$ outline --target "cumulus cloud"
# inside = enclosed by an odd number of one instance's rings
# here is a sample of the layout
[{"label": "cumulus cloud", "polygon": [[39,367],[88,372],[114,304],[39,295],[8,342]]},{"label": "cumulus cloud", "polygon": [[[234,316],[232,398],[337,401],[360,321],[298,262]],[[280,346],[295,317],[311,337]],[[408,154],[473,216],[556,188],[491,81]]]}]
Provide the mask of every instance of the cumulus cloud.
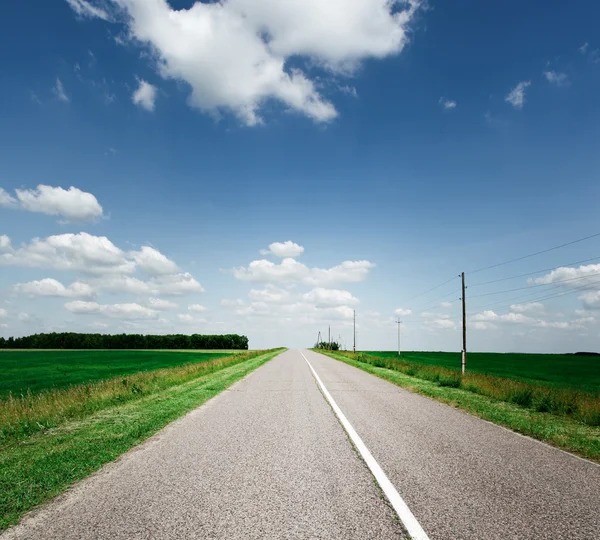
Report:
[{"label": "cumulus cloud", "polygon": [[161,311],[176,309],[179,305],[169,300],[151,297],[148,301],[149,307],[154,310]]},{"label": "cumulus cloud", "polygon": [[64,103],[69,103],[70,99],[66,92],[63,84],[60,78],[57,77],[54,86],[52,90],[54,94],[58,100]]},{"label": "cumulus cloud", "polygon": [[7,265],[78,271],[93,274],[120,273],[132,273],[135,268],[135,263],[127,259],[125,253],[105,237],[97,237],[84,232],[77,234],[66,234],[50,236],[44,239],[35,238],[29,243],[0,255],[0,265]]},{"label": "cumulus cloud", "polygon": [[129,319],[133,320],[140,319],[153,319],[157,317],[158,311],[140,305],[136,303],[116,304],[99,304],[95,302],[78,301],[68,302],[64,306],[67,310],[73,313],[87,315],[91,314],[104,316],[119,319]]},{"label": "cumulus cloud", "polygon": [[445,110],[449,110],[453,109],[457,107],[457,103],[456,101],[447,99],[443,97],[441,97],[439,101],[439,103]]},{"label": "cumulus cloud", "polygon": [[10,251],[12,250],[12,246],[10,238],[6,235],[0,235],[0,251]]},{"label": "cumulus cloud", "polygon": [[8,314],[6,310],[2,308],[0,308],[0,317],[7,317]]},{"label": "cumulus cloud", "polygon": [[277,257],[284,258],[295,258],[301,255],[305,251],[304,247],[301,246],[291,241],[286,241],[282,243],[276,242],[269,245],[269,249],[264,249],[259,252],[263,255],[273,255]]},{"label": "cumulus cloud", "polygon": [[198,313],[200,312],[204,312],[208,309],[204,306],[199,304],[192,304],[194,305],[189,305],[188,308],[189,311]]},{"label": "cumulus cloud", "polygon": [[94,280],[93,284],[97,289],[116,293],[120,292],[139,295],[144,294],[176,296],[192,293],[203,293],[204,289],[198,281],[189,273],[179,273],[175,274],[158,276],[146,281],[130,276],[107,276]]},{"label": "cumulus cloud", "polygon": [[61,187],[55,187],[41,184],[35,189],[15,189],[16,199],[0,188],[0,206],[4,206],[62,217],[71,221],[91,221],[103,216],[103,209],[94,195],[71,186],[67,191]]},{"label": "cumulus cloud", "polygon": [[447,329],[453,330],[457,328],[457,326],[455,322],[445,319],[440,318],[438,319],[434,319],[426,323],[426,325],[432,328],[442,330],[449,330]]},{"label": "cumulus cloud", "polygon": [[405,308],[397,308],[394,313],[399,316],[408,316],[412,314],[412,310]]},{"label": "cumulus cloud", "polygon": [[131,38],[149,49],[155,58],[158,71],[163,78],[185,81],[191,90],[188,103],[206,112],[231,111],[249,126],[261,123],[260,108],[269,99],[277,100],[286,107],[320,122],[331,121],[337,114],[334,106],[321,95],[315,84],[298,66],[290,67],[288,58],[301,59],[336,74],[349,74],[368,58],[380,58],[400,53],[408,41],[409,27],[420,4],[420,0],[327,0],[222,0],[218,2],[197,2],[188,9],[173,10],[166,0],[112,0],[125,11]]},{"label": "cumulus cloud", "polygon": [[253,300],[257,301],[270,302],[277,303],[287,301],[290,297],[290,293],[284,289],[282,289],[268,283],[263,289],[251,289],[248,296]]},{"label": "cumulus cloud", "polygon": [[179,270],[177,265],[156,249],[147,246],[143,246],[140,251],[132,251],[128,253],[133,259],[141,270],[150,275],[158,276],[156,275],[174,274]]},{"label": "cumulus cloud", "polygon": [[155,103],[157,95],[157,91],[156,87],[141,78],[138,82],[138,88],[133,92],[132,99],[133,103],[149,111],[154,111],[155,107]]},{"label": "cumulus cloud", "polygon": [[95,291],[89,284],[81,282],[75,282],[66,287],[61,283],[55,279],[51,278],[46,278],[41,280],[37,280],[25,283],[19,283],[13,286],[13,290],[17,293],[32,296],[61,297],[68,298],[89,297],[94,296]]},{"label": "cumulus cloud", "polygon": [[561,267],[556,269],[542,277],[529,279],[528,284],[538,284],[542,285],[560,282],[566,287],[578,287],[589,284],[600,283],[600,264],[592,264],[576,267]]},{"label": "cumulus cloud", "polygon": [[244,306],[245,302],[241,299],[237,299],[233,300],[229,299],[222,299],[220,303],[222,305],[220,306],[231,308]]},{"label": "cumulus cloud", "polygon": [[518,83],[516,87],[506,96],[505,101],[509,103],[516,109],[522,109],[525,103],[526,99],[526,89],[531,85],[531,81],[523,81]]},{"label": "cumulus cloud", "polygon": [[375,264],[368,261],[345,261],[339,265],[328,269],[310,268],[292,258],[285,258],[279,265],[264,259],[251,262],[248,266],[234,269],[233,274],[236,279],[254,282],[286,282],[291,283],[296,282],[314,286],[325,286],[345,282],[358,282],[365,279],[369,271]]},{"label": "cumulus cloud", "polygon": [[94,18],[94,17],[103,19],[104,20],[110,20],[110,16],[105,10],[95,6],[89,2],[85,0],[66,0],[72,9],[81,17]]},{"label": "cumulus cloud", "polygon": [[195,293],[200,293],[204,292],[204,289],[198,281],[188,272],[157,276],[148,281],[151,290],[156,291],[156,294],[171,295],[181,295]]},{"label": "cumulus cloud", "polygon": [[531,303],[515,304],[510,305],[510,311],[518,313],[543,313],[545,309],[543,304],[538,302],[529,302]]},{"label": "cumulus cloud", "polygon": [[[499,323],[520,324],[537,328],[547,328],[562,329],[579,328],[583,327],[592,320],[593,323],[594,318],[585,317],[570,322],[566,321],[549,321],[525,315],[522,313],[513,311],[509,313],[500,315],[490,310],[479,313],[471,318],[471,322],[479,329],[483,329],[496,328],[496,326],[489,323],[494,322]],[[535,303],[518,305],[520,307],[525,306],[524,311],[535,312],[540,312],[544,310],[542,304]]]},{"label": "cumulus cloud", "polygon": [[315,288],[301,297],[308,303],[314,304],[317,308],[322,307],[329,307],[349,305],[353,305],[359,303],[358,299],[354,297],[351,293],[345,290],[319,288]]},{"label": "cumulus cloud", "polygon": [[0,206],[9,207],[14,207],[18,206],[18,201],[2,188],[0,186]]},{"label": "cumulus cloud", "polygon": [[545,71],[544,74],[548,82],[557,86],[566,86],[568,83],[568,78],[567,74],[554,71]]},{"label": "cumulus cloud", "polygon": [[589,291],[578,297],[582,301],[585,308],[591,310],[595,310],[600,309],[600,291]]},{"label": "cumulus cloud", "polygon": [[[154,248],[145,246],[139,251],[124,252],[105,237],[98,237],[83,232],[78,234],[67,234],[51,236],[45,239],[35,238],[28,244],[24,244],[17,249],[13,248],[9,238],[5,236],[0,237],[0,249],[5,252],[0,254],[0,265],[21,266],[60,270],[69,270],[97,276],[89,281],[95,289],[113,292],[122,292],[140,295],[146,294],[155,296],[166,295],[179,295],[204,292],[204,287],[188,272],[179,272],[176,264]],[[130,275],[138,268],[147,274],[152,275],[151,279],[144,281]]]}]

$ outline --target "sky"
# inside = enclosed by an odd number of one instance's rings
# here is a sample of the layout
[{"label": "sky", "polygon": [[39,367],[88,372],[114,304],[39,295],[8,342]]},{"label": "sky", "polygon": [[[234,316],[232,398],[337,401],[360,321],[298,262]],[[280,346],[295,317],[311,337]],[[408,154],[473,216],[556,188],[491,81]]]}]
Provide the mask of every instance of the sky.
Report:
[{"label": "sky", "polygon": [[54,331],[121,333],[242,333],[250,338],[250,348],[313,346],[319,332],[352,347],[355,310],[357,349],[396,349],[399,319],[403,350],[462,350],[460,273],[465,271],[468,349],[482,351],[563,352],[600,351],[600,191],[600,4],[592,1],[364,0],[225,0],[201,3],[188,0],[31,0],[3,5],[0,32],[7,44],[0,52],[0,335],[7,337]]}]

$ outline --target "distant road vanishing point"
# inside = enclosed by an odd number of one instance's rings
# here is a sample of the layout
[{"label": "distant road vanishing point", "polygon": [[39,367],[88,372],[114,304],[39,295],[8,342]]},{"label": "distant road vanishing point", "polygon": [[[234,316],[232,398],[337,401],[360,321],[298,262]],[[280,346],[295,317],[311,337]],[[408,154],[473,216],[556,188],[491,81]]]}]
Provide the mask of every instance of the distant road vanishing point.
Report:
[{"label": "distant road vanishing point", "polygon": [[25,518],[21,524],[3,533],[1,539],[198,539],[202,538],[251,539],[292,538],[355,539],[427,538],[434,539],[597,539],[600,535],[600,466],[408,391],[348,365],[311,351],[290,349],[89,478]]}]

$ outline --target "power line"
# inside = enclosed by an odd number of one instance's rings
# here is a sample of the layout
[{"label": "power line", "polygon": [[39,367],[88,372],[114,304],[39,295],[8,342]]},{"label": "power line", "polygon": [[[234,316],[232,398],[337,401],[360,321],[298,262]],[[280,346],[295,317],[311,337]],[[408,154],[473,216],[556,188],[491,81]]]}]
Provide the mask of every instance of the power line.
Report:
[{"label": "power line", "polygon": [[469,285],[469,288],[477,287],[504,281],[512,280],[517,278],[530,276],[538,273],[552,271],[557,269],[571,266],[584,263],[598,260],[600,257],[596,257],[588,259],[572,262],[549,268],[542,269],[531,272],[498,279],[480,283],[472,284]]},{"label": "power line", "polygon": [[547,286],[560,284],[585,279],[591,276],[600,275],[600,272],[594,272],[596,273],[591,273],[584,276],[557,281],[549,283],[532,285],[525,287],[516,288],[487,293],[471,296],[468,298],[471,299],[494,295],[528,289]]},{"label": "power line", "polygon": [[[415,310],[432,303],[443,299],[455,294],[459,293],[459,290],[453,290],[453,291],[449,293],[436,298],[418,305],[416,306],[411,306],[410,305],[411,309]],[[432,309],[436,307],[440,306],[443,304],[438,304],[438,305],[427,308],[428,309]],[[457,300],[453,300],[452,302],[453,302]]]},{"label": "power line", "polygon": [[406,303],[414,299],[429,293],[445,285],[458,278],[458,275],[457,275],[440,284],[433,287],[424,292],[418,294],[410,298],[406,299],[403,303]]},{"label": "power line", "polygon": [[[550,290],[542,291],[544,292],[538,291],[525,295],[520,295],[516,297],[476,308],[477,310],[468,314],[473,315],[484,310],[486,310],[497,305],[510,303],[511,302],[536,295],[543,294],[535,298],[532,298],[528,301],[539,301],[567,295],[594,289],[600,284],[600,280],[599,280],[559,293],[554,293],[550,295],[544,296]],[[562,288],[559,285],[549,290]]]},{"label": "power line", "polygon": [[592,235],[569,242],[527,255],[523,256],[499,263],[475,270],[467,273],[469,274],[473,274],[508,264],[522,260],[542,254],[587,240],[593,238],[600,236],[600,232]]}]

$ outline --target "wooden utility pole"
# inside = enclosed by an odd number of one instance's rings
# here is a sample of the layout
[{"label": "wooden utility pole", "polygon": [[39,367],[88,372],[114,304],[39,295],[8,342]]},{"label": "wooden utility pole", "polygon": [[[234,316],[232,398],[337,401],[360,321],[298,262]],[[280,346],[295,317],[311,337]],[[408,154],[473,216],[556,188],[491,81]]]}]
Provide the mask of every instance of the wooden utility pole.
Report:
[{"label": "wooden utility pole", "polygon": [[328,344],[328,347],[330,351],[331,349],[331,328],[329,324]]},{"label": "wooden utility pole", "polygon": [[401,327],[402,321],[398,320],[397,319],[398,329],[398,356],[401,356]]},{"label": "wooden utility pole", "polygon": [[463,271],[461,275],[462,281],[462,330],[463,336],[462,359],[462,374],[465,375],[466,366],[467,344],[467,340],[466,311],[466,295],[465,278],[465,274]]},{"label": "wooden utility pole", "polygon": [[353,322],[354,320],[353,327],[353,352],[356,353],[356,313],[354,309],[353,316]]}]

